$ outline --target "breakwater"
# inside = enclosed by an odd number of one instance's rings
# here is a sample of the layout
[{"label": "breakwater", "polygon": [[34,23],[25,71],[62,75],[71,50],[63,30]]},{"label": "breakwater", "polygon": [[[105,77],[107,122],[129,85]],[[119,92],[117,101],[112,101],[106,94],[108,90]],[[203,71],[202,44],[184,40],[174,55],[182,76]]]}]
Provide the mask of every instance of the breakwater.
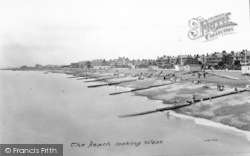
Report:
[{"label": "breakwater", "polygon": [[108,94],[111,95],[115,95],[125,93],[138,91],[142,90],[151,89],[152,88],[164,86],[174,84],[178,84],[176,83],[168,83],[166,84],[162,84],[149,86],[141,88],[131,89],[133,90],[118,92]]}]

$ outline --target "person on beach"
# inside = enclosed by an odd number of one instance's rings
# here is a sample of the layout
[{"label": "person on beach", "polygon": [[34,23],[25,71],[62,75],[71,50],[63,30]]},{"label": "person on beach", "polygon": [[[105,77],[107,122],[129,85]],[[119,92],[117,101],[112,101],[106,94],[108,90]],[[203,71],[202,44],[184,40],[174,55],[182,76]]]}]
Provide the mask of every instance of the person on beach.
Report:
[{"label": "person on beach", "polygon": [[191,100],[187,100],[186,102],[190,104],[194,104],[196,101],[196,95],[199,93],[196,93],[191,96]]},{"label": "person on beach", "polygon": [[203,71],[203,77],[205,78],[206,77],[206,73],[204,69]]},{"label": "person on beach", "polygon": [[203,88],[208,89],[210,87],[205,83],[203,87]]},{"label": "person on beach", "polygon": [[250,91],[250,85],[246,85],[246,90],[249,91]]},{"label": "person on beach", "polygon": [[223,92],[224,89],[224,85],[221,85],[221,89]]},{"label": "person on beach", "polygon": [[235,88],[235,92],[239,91],[238,90],[237,85]]},{"label": "person on beach", "polygon": [[201,74],[198,72],[197,75],[198,79],[200,79]]},{"label": "person on beach", "polygon": [[196,98],[194,93],[192,96],[192,103],[193,105],[196,101]]},{"label": "person on beach", "polygon": [[175,105],[176,107],[179,102],[179,98],[176,98],[175,101]]},{"label": "person on beach", "polygon": [[219,85],[218,83],[217,87],[219,91],[223,91],[224,89],[224,85]]}]

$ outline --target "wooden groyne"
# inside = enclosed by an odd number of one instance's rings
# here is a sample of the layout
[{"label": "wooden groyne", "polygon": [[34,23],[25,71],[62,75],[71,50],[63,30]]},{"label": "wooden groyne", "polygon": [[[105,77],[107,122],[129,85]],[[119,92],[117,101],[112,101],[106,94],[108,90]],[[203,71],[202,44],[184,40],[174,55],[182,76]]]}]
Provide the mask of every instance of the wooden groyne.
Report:
[{"label": "wooden groyne", "polygon": [[[106,77],[104,76],[108,77],[107,76],[115,77],[111,75],[92,75],[87,77],[88,79],[101,79]],[[93,80],[91,80],[91,81],[92,81]]]},{"label": "wooden groyne", "polygon": [[76,79],[76,80],[80,80],[89,79],[87,77],[84,77]]},{"label": "wooden groyne", "polygon": [[86,79],[99,78],[96,76],[72,76],[67,78],[80,78],[76,80]]},{"label": "wooden groyne", "polygon": [[67,77],[70,78],[79,78],[77,76],[73,76],[71,77]]},{"label": "wooden groyne", "polygon": [[102,81],[114,78],[116,77],[107,77],[105,78],[101,78],[93,80],[86,81],[83,83],[93,82]]},{"label": "wooden groyne", "polygon": [[181,104],[173,106],[161,108],[156,109],[151,111],[147,111],[139,113],[130,114],[118,116],[121,118],[129,117],[138,116],[149,114],[153,113],[160,112],[168,110],[172,110],[177,109],[183,107],[185,107],[191,105],[190,103],[185,103],[187,104]]},{"label": "wooden groyne", "polygon": [[131,89],[133,90],[118,92],[108,94],[110,95],[115,95],[125,93],[138,91],[142,90],[151,89],[152,88],[164,86],[173,84],[177,84],[179,82],[175,82],[173,83],[161,84],[157,85],[149,86],[141,88]]},{"label": "wooden groyne", "polygon": [[88,86],[88,88],[93,88],[98,87],[110,85],[107,83],[104,84],[94,85]]},{"label": "wooden groyne", "polygon": [[226,93],[213,96],[200,99],[198,99],[194,102],[197,103],[195,102],[200,102],[209,100],[217,98],[226,96],[235,94],[244,92],[249,91],[247,89],[243,89],[243,90],[234,91]]},{"label": "wooden groyne", "polygon": [[84,81],[84,83],[94,82],[106,80],[104,79],[96,79],[94,80]]},{"label": "wooden groyne", "polygon": [[187,101],[187,103],[183,104],[177,104],[173,106],[161,108],[155,109],[156,110],[147,111],[139,113],[130,114],[118,116],[121,118],[137,116],[139,116],[153,113],[160,112],[168,110],[173,110],[184,107],[192,105],[196,103],[209,100],[221,97],[235,94],[245,92],[250,90],[246,89],[242,89],[244,90],[235,91],[222,94],[209,97],[195,100],[196,101]]},{"label": "wooden groyne", "polygon": [[69,75],[73,75],[73,73],[67,73],[67,72],[64,74]]},{"label": "wooden groyne", "polygon": [[117,82],[102,84],[94,85],[88,86],[88,88],[92,88],[97,87],[106,86],[115,85],[123,83],[130,82],[137,81],[137,79],[133,79],[131,80],[126,80]]},{"label": "wooden groyne", "polygon": [[88,75],[86,74],[73,74],[73,76],[80,77],[86,77]]},{"label": "wooden groyne", "polygon": [[84,79],[95,79],[100,77],[97,76],[86,76],[88,77],[84,77]]}]

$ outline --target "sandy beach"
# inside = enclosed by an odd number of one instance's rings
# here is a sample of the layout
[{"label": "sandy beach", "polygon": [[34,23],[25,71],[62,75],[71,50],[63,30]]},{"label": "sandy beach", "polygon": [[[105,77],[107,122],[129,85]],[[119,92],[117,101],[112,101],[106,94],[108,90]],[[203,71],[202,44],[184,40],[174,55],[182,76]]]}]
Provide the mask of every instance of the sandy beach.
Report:
[{"label": "sandy beach", "polygon": [[[175,73],[177,78],[184,78],[188,79],[177,84],[176,84],[148,89],[134,92],[136,96],[145,96],[150,99],[155,100],[162,100],[163,105],[173,105],[177,99],[179,104],[192,100],[192,95],[195,95],[197,99],[201,99],[234,91],[236,86],[240,90],[244,89],[246,85],[250,84],[249,77],[241,75],[240,71],[209,71],[205,78],[203,77],[197,78],[196,74],[187,74],[183,72],[176,72],[173,70],[165,70],[162,76],[171,73]],[[175,112],[206,119],[221,123],[226,125],[235,127],[242,130],[250,131],[250,93],[247,92],[231,95],[197,103],[191,106],[185,107],[175,110]],[[165,80],[159,79],[155,78],[149,78],[132,82],[128,82],[119,84],[119,86],[130,88],[143,88],[149,86],[167,83],[172,82],[169,80]],[[134,74],[136,71],[123,69],[117,70],[121,73],[125,73]],[[107,82],[120,81],[126,80],[130,78],[117,78],[115,79],[107,80]],[[224,85],[224,91],[219,91],[217,87],[218,83],[220,85]],[[195,84],[192,82],[200,80],[201,84]],[[206,84],[207,88],[203,88]],[[146,73],[146,70],[143,71]],[[128,71],[132,71],[131,73]]]},{"label": "sandy beach", "polygon": [[[144,96],[153,100],[161,100],[163,106],[171,106],[175,104],[182,104],[192,100],[193,94],[197,100],[231,92],[235,91],[235,86],[239,90],[245,89],[250,83],[250,78],[241,74],[240,71],[207,71],[206,77],[201,76],[199,79],[197,73],[177,72],[172,69],[158,70],[154,71],[146,69],[138,69],[116,68],[115,69],[105,70],[94,70],[88,71],[80,69],[60,69],[49,71],[55,73],[65,73],[70,75],[87,77],[96,76],[92,80],[105,78],[109,75],[117,75],[108,79],[105,79],[100,82],[104,84],[117,83],[121,84],[114,84],[117,86],[134,89],[147,88],[145,87],[170,83],[177,81],[179,83],[164,86],[141,90],[133,92],[137,96]],[[195,117],[207,119],[213,121],[237,128],[241,130],[250,131],[250,94],[249,92],[237,93],[239,94],[230,95],[210,100],[195,103],[194,105],[181,108],[173,111],[183,114]],[[221,91],[218,90],[217,85],[223,85],[224,89]],[[133,80],[130,82],[125,82],[125,81]],[[173,75],[175,76],[173,81]],[[166,79],[162,78],[166,76]]]}]

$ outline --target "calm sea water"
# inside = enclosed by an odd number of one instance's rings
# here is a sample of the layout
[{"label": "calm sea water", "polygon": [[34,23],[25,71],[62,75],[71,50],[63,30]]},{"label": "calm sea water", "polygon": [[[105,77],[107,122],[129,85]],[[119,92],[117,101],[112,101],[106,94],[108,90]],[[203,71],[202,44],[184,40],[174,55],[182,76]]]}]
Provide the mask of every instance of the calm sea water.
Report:
[{"label": "calm sea water", "polygon": [[[161,101],[153,101],[143,97],[134,96],[132,93],[113,96],[107,95],[112,92],[126,90],[125,88],[109,86],[94,88],[87,88],[87,85],[91,85],[100,83],[83,83],[83,80],[69,79],[67,75],[61,74],[43,74],[42,72],[12,71],[0,71],[0,129],[0,139],[1,143],[10,144],[22,144],[26,143],[31,144],[51,144],[55,143],[64,145],[64,155],[68,156],[77,155],[173,155],[177,156],[182,155],[219,155],[232,156],[236,155],[245,156],[250,156],[250,142],[247,136],[250,133],[244,133],[233,128],[205,120],[184,116],[170,111],[170,113],[162,112],[138,117],[124,118],[118,118],[119,115],[127,114],[155,109],[161,106]],[[100,147],[89,147],[90,142],[105,145]],[[145,141],[152,141],[150,140],[158,141],[159,144],[145,144]],[[73,143],[78,143],[85,146],[81,147],[72,147]]]}]

